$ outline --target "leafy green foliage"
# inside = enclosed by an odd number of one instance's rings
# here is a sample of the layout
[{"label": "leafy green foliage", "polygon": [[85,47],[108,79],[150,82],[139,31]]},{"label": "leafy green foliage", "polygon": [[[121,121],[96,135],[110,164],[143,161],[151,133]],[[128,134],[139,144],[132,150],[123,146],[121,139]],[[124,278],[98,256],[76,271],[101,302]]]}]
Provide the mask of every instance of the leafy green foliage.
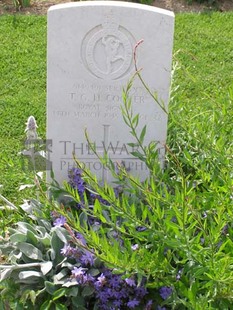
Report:
[{"label": "leafy green foliage", "polygon": [[[178,99],[174,97],[171,106],[168,143],[166,147],[167,151],[166,166],[165,171],[161,170],[155,151],[155,146],[143,146],[143,140],[146,133],[145,126],[137,136],[138,116],[133,115],[131,101],[128,97],[128,87],[122,97],[125,101],[122,110],[123,117],[140,150],[139,154],[132,154],[145,162],[150,172],[149,178],[143,182],[133,177],[122,166],[118,175],[115,171],[113,166],[108,166],[112,171],[113,175],[118,178],[116,183],[121,185],[121,191],[116,193],[112,186],[108,184],[101,186],[97,180],[88,170],[83,171],[87,190],[95,193],[103,199],[97,199],[91,209],[88,200],[84,200],[82,211],[78,218],[77,211],[65,213],[71,226],[83,234],[91,249],[95,249],[96,255],[109,266],[115,269],[117,273],[136,274],[140,278],[147,278],[147,284],[149,289],[158,289],[162,287],[172,288],[172,295],[162,304],[175,309],[218,309],[223,306],[228,308],[232,303],[233,275],[232,266],[233,262],[232,185],[232,173],[233,169],[232,160],[232,113],[230,107],[232,103],[232,88],[229,89],[229,96],[224,106],[210,107],[202,107],[202,111],[191,118],[189,113],[181,121],[181,113],[174,113]],[[99,229],[82,221],[84,214],[100,222]],[[66,189],[76,202],[80,203],[80,196],[67,184]],[[203,135],[203,129],[206,125],[206,136]],[[103,164],[107,162],[104,157]]]}]

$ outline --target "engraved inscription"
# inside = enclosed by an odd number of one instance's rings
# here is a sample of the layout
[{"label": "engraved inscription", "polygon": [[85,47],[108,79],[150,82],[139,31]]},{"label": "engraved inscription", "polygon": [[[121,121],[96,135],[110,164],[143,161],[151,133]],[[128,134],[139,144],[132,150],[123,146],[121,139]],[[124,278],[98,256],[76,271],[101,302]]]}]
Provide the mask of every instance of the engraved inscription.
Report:
[{"label": "engraved inscription", "polygon": [[[80,119],[87,118],[94,119],[98,118],[105,119],[105,118],[110,120],[117,119],[121,119],[122,115],[121,112],[120,107],[116,106],[106,106],[101,112],[94,104],[93,106],[89,105],[83,105],[79,104],[78,109],[80,106],[80,110],[53,110],[53,115],[54,117],[65,118],[76,118]],[[143,121],[152,121],[161,122],[162,120],[162,113],[156,112],[152,115],[149,115],[141,113],[139,115],[139,119]]]}]

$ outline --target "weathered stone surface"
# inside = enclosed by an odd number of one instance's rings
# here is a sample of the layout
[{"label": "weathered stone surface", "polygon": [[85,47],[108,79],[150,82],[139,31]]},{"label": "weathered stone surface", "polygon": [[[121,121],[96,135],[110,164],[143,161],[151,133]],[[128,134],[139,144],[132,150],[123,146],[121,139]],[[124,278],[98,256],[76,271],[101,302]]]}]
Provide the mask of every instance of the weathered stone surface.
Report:
[{"label": "weathered stone surface", "polygon": [[[106,150],[114,162],[119,163],[123,162],[133,175],[138,175],[143,180],[147,174],[146,166],[129,154],[134,150],[127,144],[134,141],[121,115],[122,90],[134,73],[134,47],[143,38],[143,42],[137,50],[137,62],[138,68],[142,68],[141,75],[152,91],[157,92],[159,100],[168,108],[173,40],[174,16],[172,12],[144,5],[122,2],[98,1],[86,2],[64,4],[51,7],[48,12],[48,69],[47,92],[47,138],[52,140],[52,151],[50,158],[57,181],[61,182],[67,178],[67,172],[73,165],[72,153],[101,179],[110,180],[108,172],[97,159],[87,142],[84,133],[86,128],[90,139],[95,145],[97,152],[101,154]],[[164,153],[163,146],[166,140],[167,122],[167,114],[156,104],[136,77],[131,90],[131,95],[134,113],[139,113],[139,133],[145,124],[148,126],[144,144],[158,140],[162,162]]]}]

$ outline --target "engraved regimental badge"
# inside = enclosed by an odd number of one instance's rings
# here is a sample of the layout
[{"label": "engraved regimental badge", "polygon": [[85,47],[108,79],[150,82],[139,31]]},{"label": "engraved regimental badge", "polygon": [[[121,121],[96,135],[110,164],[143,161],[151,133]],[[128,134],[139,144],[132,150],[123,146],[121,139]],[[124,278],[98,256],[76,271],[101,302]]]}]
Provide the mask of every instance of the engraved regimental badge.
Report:
[{"label": "engraved regimental badge", "polygon": [[82,42],[81,51],[82,59],[85,66],[88,71],[97,78],[109,80],[117,80],[123,77],[130,72],[133,66],[133,48],[136,41],[131,33],[127,29],[115,22],[112,15],[106,17],[105,21],[100,25],[98,25],[91,29],[85,36]]}]

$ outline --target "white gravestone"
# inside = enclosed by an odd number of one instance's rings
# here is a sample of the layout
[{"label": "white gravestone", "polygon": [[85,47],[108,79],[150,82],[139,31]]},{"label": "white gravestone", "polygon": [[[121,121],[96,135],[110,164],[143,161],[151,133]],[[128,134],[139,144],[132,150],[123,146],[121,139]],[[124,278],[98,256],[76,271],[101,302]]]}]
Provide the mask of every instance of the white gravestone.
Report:
[{"label": "white gravestone", "polygon": [[[138,176],[143,180],[148,174],[145,164],[141,162],[130,154],[134,149],[127,144],[135,142],[130,134],[121,114],[122,96],[122,90],[126,85],[135,72],[134,63],[134,50],[136,43],[143,39],[143,43],[137,48],[137,66],[142,69],[141,74],[143,78],[152,91],[157,93],[160,100],[168,108],[173,40],[174,16],[172,12],[145,5],[122,2],[98,1],[86,1],[78,3],[71,3],[52,6],[48,12],[48,40],[47,105],[47,138],[52,140],[52,152],[50,156],[56,180],[61,183],[67,178],[68,171],[74,166],[73,152],[81,163],[97,175],[99,179],[111,181],[110,174],[99,161],[89,146],[85,137],[85,128],[91,141],[99,154],[104,155],[104,149],[115,164],[123,164],[133,175]],[[145,139],[145,145],[152,141],[157,141],[161,159],[163,160],[167,126],[167,114],[158,106],[147,92],[137,77],[131,89],[132,104],[134,113],[140,115],[138,128],[139,133],[146,123],[147,131]]]}]

